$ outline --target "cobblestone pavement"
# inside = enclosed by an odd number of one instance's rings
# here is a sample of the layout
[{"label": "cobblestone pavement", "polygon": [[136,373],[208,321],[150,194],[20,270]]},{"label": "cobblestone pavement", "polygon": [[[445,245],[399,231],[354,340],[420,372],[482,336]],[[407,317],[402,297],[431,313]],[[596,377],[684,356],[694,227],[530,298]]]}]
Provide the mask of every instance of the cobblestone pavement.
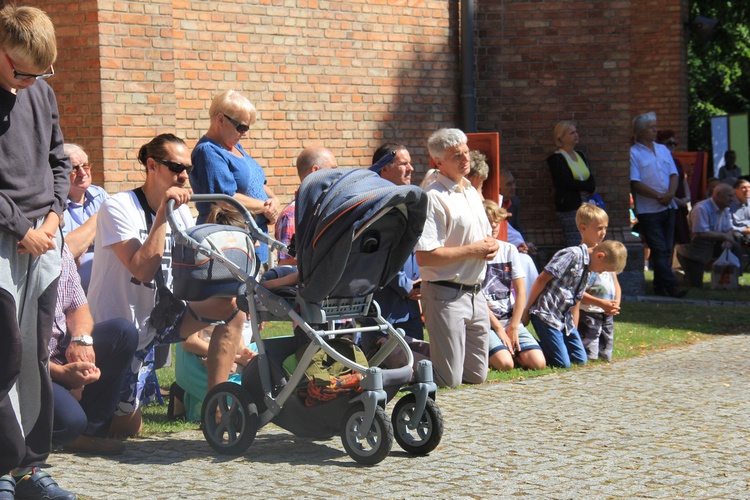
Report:
[{"label": "cobblestone pavement", "polygon": [[439,447],[427,457],[409,457],[395,444],[390,456],[376,467],[359,467],[345,453],[339,439],[312,441],[295,437],[272,425],[266,426],[243,456],[230,458],[215,455],[196,430],[170,436],[129,441],[127,453],[115,459],[54,453],[49,460],[53,476],[63,485],[90,499],[176,498],[490,498],[597,499],[601,498],[750,499],[750,335],[719,337],[690,346],[607,365],[592,366],[584,371],[573,370],[513,383],[499,383],[440,393],[437,400],[445,419],[445,434]]}]

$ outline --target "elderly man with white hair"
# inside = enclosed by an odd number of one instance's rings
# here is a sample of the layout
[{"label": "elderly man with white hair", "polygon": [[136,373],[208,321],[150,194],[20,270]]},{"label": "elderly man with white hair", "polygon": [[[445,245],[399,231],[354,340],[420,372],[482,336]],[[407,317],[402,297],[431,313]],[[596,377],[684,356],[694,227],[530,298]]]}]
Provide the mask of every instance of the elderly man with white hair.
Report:
[{"label": "elderly man with white hair", "polygon": [[101,205],[109,196],[103,188],[92,184],[91,167],[88,156],[81,146],[75,144],[65,143],[63,152],[70,158],[72,166],[70,177],[70,187],[68,195],[68,205],[63,215],[64,221],[64,226],[62,230],[67,245],[76,261],[83,288],[87,292],[93,263],[97,213]]},{"label": "elderly man with white hair", "polygon": [[482,291],[482,287],[487,261],[492,260],[498,251],[498,242],[491,234],[491,227],[485,214],[480,195],[466,178],[470,169],[470,158],[466,135],[458,129],[440,129],[428,139],[428,150],[437,167],[437,172],[429,173],[422,185],[428,196],[428,211],[423,233],[415,248],[422,279],[422,298],[426,327],[430,336],[430,356],[434,366],[436,381],[442,387],[454,387],[462,383],[480,384],[486,380],[488,365],[488,350],[490,325],[486,299]]},{"label": "elderly man with white hair", "polygon": [[654,274],[653,288],[657,295],[681,297],[687,293],[686,289],[678,287],[671,267],[674,239],[675,212],[677,207],[674,198],[679,179],[678,173],[670,151],[666,146],[656,143],[657,127],[657,120],[655,112],[638,115],[633,122],[633,135],[636,142],[630,149],[630,172],[631,190],[634,196],[634,206],[641,230],[651,251]]}]

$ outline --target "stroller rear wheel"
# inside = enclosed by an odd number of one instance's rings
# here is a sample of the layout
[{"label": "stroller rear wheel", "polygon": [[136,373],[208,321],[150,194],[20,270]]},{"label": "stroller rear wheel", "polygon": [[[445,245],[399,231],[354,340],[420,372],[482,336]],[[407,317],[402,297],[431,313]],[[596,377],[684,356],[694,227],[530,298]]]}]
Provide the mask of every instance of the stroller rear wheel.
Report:
[{"label": "stroller rear wheel", "polygon": [[425,410],[420,418],[414,415],[416,400],[415,394],[408,394],[401,398],[395,405],[392,415],[392,422],[395,432],[395,438],[401,448],[413,455],[424,455],[434,450],[441,441],[443,430],[443,421],[441,412],[435,401],[430,398],[427,399]]},{"label": "stroller rear wheel", "polygon": [[342,443],[348,454],[357,462],[364,465],[374,465],[382,461],[390,452],[393,442],[393,427],[385,412],[381,407],[377,405],[373,423],[368,430],[361,429],[365,414],[364,404],[356,403],[349,408],[343,419],[344,424],[341,435]]},{"label": "stroller rear wheel", "polygon": [[257,409],[246,389],[240,385],[232,382],[225,382],[217,385],[208,392],[203,404],[201,414],[203,433],[205,438],[211,447],[218,453],[229,455],[237,455],[243,453],[254,441],[258,428],[258,414]]}]

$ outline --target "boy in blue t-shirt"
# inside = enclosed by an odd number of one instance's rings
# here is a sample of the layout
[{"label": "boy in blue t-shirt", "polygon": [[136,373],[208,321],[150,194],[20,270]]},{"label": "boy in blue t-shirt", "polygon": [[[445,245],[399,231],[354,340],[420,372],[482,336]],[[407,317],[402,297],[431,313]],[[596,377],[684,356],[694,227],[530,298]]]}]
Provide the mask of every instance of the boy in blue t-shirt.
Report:
[{"label": "boy in blue t-shirt", "polygon": [[[611,362],[614,334],[614,324],[613,317],[620,312],[621,289],[615,272],[592,273],[592,275],[581,302],[578,329],[589,359],[602,359]],[[576,214],[576,221],[584,243],[589,246],[596,246],[606,234],[608,223],[608,216],[604,210],[589,204],[583,204]]]}]

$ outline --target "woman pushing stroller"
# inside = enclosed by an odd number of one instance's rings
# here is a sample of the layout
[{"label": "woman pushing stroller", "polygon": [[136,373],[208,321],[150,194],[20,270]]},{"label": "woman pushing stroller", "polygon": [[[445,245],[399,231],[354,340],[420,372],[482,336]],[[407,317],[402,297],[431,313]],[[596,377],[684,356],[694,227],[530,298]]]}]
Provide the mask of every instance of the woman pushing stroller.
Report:
[{"label": "woman pushing stroller", "polygon": [[[153,327],[159,321],[149,321],[155,303],[158,288],[171,287],[172,230],[166,220],[166,202],[174,199],[176,219],[183,228],[194,226],[194,220],[185,204],[193,193],[186,185],[190,171],[190,153],[183,140],[171,134],[160,134],[139,149],[138,160],[145,168],[146,180],[139,189],[119,193],[108,199],[99,210],[94,263],[89,294],[91,310],[95,322],[121,317],[131,320],[139,330],[139,349],[133,362],[127,388],[122,394],[111,429],[112,433],[126,436],[139,433],[142,422],[138,378],[145,356],[155,343],[177,342],[205,328],[209,323],[217,323],[211,336],[208,354],[208,389],[227,380],[240,341],[245,315],[239,312],[233,298],[217,297],[190,303],[160,328]],[[167,297],[173,301],[180,309],[178,300]]]}]

